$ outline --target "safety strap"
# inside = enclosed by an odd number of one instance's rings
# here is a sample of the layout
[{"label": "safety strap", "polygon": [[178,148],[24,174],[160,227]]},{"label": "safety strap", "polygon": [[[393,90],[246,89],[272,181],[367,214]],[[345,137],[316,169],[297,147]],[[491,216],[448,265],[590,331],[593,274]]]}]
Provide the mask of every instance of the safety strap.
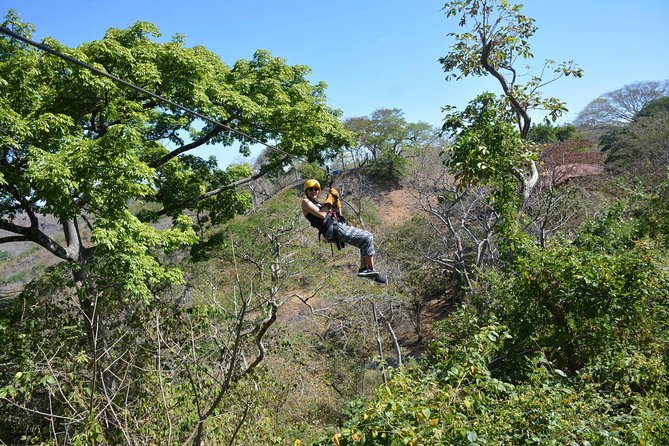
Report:
[{"label": "safety strap", "polygon": [[[333,245],[337,245],[336,246],[339,251],[345,247],[345,243],[339,239],[339,230],[338,226],[340,222],[345,223],[346,221],[333,206],[328,213],[325,220],[326,222],[329,217],[332,221],[334,240],[330,242],[331,246],[332,255],[334,255],[334,249]],[[333,177],[330,171],[329,166],[326,166],[326,174],[329,188],[332,189]],[[319,232],[319,242],[321,235]],[[335,173],[339,173],[337,170]]]}]

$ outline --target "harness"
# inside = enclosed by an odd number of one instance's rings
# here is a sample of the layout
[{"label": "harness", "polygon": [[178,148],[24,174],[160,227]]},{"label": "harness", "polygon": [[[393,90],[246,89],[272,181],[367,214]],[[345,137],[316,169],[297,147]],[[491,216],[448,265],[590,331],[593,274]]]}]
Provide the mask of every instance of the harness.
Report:
[{"label": "harness", "polygon": [[[346,223],[346,219],[342,216],[339,209],[333,205],[328,213],[328,216],[331,216],[332,221],[334,238],[334,242],[339,251],[345,246],[344,242],[339,239],[339,230],[338,226],[339,222]],[[326,165],[326,171],[328,184],[330,189],[332,189],[333,179],[333,174],[338,174],[339,171],[330,172],[330,167]],[[334,251],[332,248],[333,253],[334,255]]]},{"label": "harness", "polygon": [[[333,204],[324,219],[308,213],[306,216],[312,227],[318,228],[319,234],[319,241],[320,243],[321,236],[331,244],[332,253],[334,253],[333,243],[339,251],[344,248],[345,244],[339,237],[339,222],[346,224],[346,219],[342,216],[338,207]],[[333,178],[329,166],[326,166],[327,179],[331,190],[333,189],[332,186]],[[314,200],[311,202],[321,209],[324,205]],[[332,229],[332,240],[328,240],[327,234],[330,229]],[[339,174],[339,170],[334,170],[333,174]]]},{"label": "harness", "polygon": [[[338,250],[341,250],[345,245],[345,243],[339,239],[339,223],[346,223],[345,218],[334,209],[331,209],[327,214],[325,218],[323,219],[311,214],[307,214],[306,217],[312,227],[318,228],[319,234],[319,242],[322,236],[328,242],[337,246]],[[332,240],[328,240],[327,235],[328,231],[332,228]],[[314,202],[321,209],[322,204]]]},{"label": "harness", "polygon": [[331,209],[328,213],[328,217],[326,219],[330,218],[332,222],[334,239],[331,243],[335,244],[338,250],[340,250],[345,247],[345,243],[339,239],[339,227],[338,229],[339,222],[346,223],[346,221],[342,215],[335,209]]}]

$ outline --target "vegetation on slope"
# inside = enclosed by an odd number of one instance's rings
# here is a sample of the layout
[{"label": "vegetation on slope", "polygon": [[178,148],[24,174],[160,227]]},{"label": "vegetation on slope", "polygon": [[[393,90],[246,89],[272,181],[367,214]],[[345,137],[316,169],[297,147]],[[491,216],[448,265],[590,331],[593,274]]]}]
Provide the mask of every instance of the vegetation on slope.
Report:
[{"label": "vegetation on slope", "polygon": [[[239,188],[224,188],[253,173],[250,166],[232,166],[222,172],[213,162],[182,154],[166,160],[168,140],[182,149],[214,140],[231,145],[233,133],[190,129],[191,120],[76,71],[50,72],[52,61],[3,39],[1,90],[20,107],[0,108],[3,125],[0,188],[2,229],[20,232],[19,211],[40,221],[49,212],[63,233],[17,234],[64,261],[38,272],[19,296],[0,297],[0,441],[10,444],[247,444],[251,445],[552,444],[665,444],[669,442],[669,295],[667,147],[664,102],[652,101],[609,137],[608,159],[596,152],[590,128],[531,124],[530,109],[548,107],[550,120],[565,109],[558,99],[541,97],[539,76],[522,85],[506,79],[515,53],[527,57],[535,22],[507,2],[454,1],[444,11],[476,26],[486,26],[479,14],[500,13],[498,33],[455,34],[459,42],[441,62],[455,77],[490,74],[499,80],[504,95],[481,94],[462,111],[449,110],[444,130],[406,121],[399,109],[385,109],[340,123],[337,112],[325,107],[322,86],[306,82],[306,67],[290,67],[262,52],[230,69],[203,49],[186,49],[181,41],[159,44],[152,41],[153,26],[142,23],[71,51],[105,65],[126,53],[143,60],[146,71],[133,73],[126,61],[116,67],[123,75],[165,76],[166,88],[191,106],[248,130],[257,123],[290,154],[303,158],[297,165],[268,148],[256,167],[263,175]],[[349,247],[339,252],[320,242],[298,210],[305,177],[327,181],[318,162],[326,158],[343,172],[334,178],[350,222],[373,231],[379,251],[378,265],[391,279],[385,287],[355,276],[358,254]],[[413,199],[412,216],[397,220],[378,198],[391,189]],[[65,84],[91,92],[88,109],[72,107]],[[566,170],[585,161],[602,167],[595,176],[567,175]],[[92,239],[73,237],[71,222],[89,222]],[[182,85],[181,71],[197,64],[197,82]],[[623,158],[643,161],[635,169],[622,172],[614,166]],[[570,63],[556,67],[556,78],[581,72]],[[59,118],[46,122],[32,120],[38,108]],[[162,213],[173,217],[166,227],[151,222]],[[190,144],[174,136],[187,127],[191,132]],[[29,76],[18,76],[17,66],[34,66]],[[8,24],[27,33],[27,28],[11,15]],[[4,255],[2,266],[21,259]],[[112,166],[128,175],[107,175]]]}]

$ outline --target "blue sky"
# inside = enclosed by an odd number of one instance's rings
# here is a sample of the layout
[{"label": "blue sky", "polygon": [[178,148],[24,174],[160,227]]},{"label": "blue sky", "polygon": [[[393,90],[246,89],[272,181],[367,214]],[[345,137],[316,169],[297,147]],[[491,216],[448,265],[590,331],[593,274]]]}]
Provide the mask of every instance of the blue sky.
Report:
[{"label": "blue sky", "polygon": [[[290,63],[312,67],[312,82],[325,81],[329,106],[341,109],[346,117],[369,115],[378,108],[400,108],[409,122],[425,121],[435,126],[441,126],[443,105],[453,105],[460,108],[484,90],[500,92],[498,85],[488,78],[446,82],[438,58],[446,54],[452,42],[447,33],[461,31],[455,19],[446,17],[442,10],[444,1],[422,0],[341,0],[337,1],[299,0],[192,0],[188,2],[173,0],[4,0],[2,13],[15,8],[23,20],[36,26],[35,40],[50,36],[69,46],[101,38],[109,27],[124,28],[139,20],[155,23],[166,39],[177,33],[185,34],[187,46],[202,45],[217,53],[228,64],[251,57],[256,49],[265,49]],[[539,29],[531,41],[534,59],[528,62],[538,71],[546,58],[558,61],[573,60],[585,71],[582,79],[564,79],[545,87],[544,93],[565,101],[570,111],[560,122],[569,122],[594,98],[635,81],[669,79],[669,33],[665,32],[669,13],[669,0],[526,0],[523,12],[536,20]],[[228,153],[225,158],[235,158],[235,154]]]}]

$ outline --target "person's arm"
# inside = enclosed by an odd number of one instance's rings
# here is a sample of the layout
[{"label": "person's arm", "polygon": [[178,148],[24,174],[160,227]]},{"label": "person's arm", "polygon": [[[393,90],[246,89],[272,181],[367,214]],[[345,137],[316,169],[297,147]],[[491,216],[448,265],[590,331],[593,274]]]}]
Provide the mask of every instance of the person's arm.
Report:
[{"label": "person's arm", "polygon": [[307,199],[303,199],[301,204],[302,210],[304,215],[311,214],[323,219],[326,218],[328,212],[331,207],[327,204],[323,206],[320,210],[314,203]]}]

